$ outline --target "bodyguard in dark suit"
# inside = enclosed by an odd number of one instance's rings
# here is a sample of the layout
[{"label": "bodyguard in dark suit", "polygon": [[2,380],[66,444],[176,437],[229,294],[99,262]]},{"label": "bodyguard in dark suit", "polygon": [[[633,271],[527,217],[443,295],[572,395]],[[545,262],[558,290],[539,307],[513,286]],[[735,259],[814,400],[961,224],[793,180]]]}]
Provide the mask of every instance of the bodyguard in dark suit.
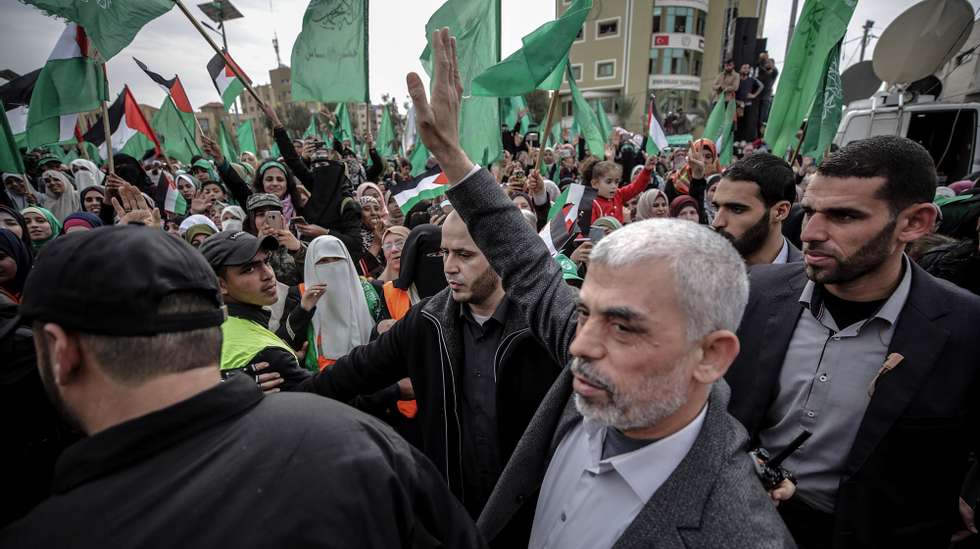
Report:
[{"label": "bodyguard in dark suit", "polygon": [[905,246],[930,231],[936,214],[931,204],[937,179],[933,162],[925,148],[905,138],[885,136],[852,143],[824,161],[811,182],[802,203],[806,218],[802,234],[805,263],[756,267],[750,271],[751,295],[738,335],[743,348],[726,376],[732,388],[730,412],[743,422],[754,442],[777,452],[804,428],[814,434],[785,464],[799,479],[796,495],[778,508],[801,547],[946,547],[953,532],[964,528],[957,508],[970,450],[977,450],[980,404],[980,374],[976,351],[980,322],[980,299],[924,272],[905,257]]},{"label": "bodyguard in dark suit", "polygon": [[571,363],[552,387],[517,446],[478,522],[490,543],[500,547],[793,547],[792,541],[757,478],[744,447],[746,433],[726,411],[727,387],[719,380],[739,350],[735,333],[749,289],[743,260],[725,240],[698,224],[677,220],[649,220],[615,231],[595,246],[581,294],[564,283],[561,272],[544,245],[487,171],[473,165],[459,146],[457,116],[461,86],[454,86],[455,57],[446,28],[434,36],[435,77],[432,84],[433,104],[429,106],[422,83],[412,74],[409,83],[422,139],[455,185],[447,193],[476,243],[502,279],[515,305],[527,318],[529,331],[562,364]]},{"label": "bodyguard in dark suit", "polygon": [[782,225],[789,215],[796,194],[794,173],[786,161],[772,154],[759,152],[748,155],[728,167],[725,171],[713,194],[712,203],[717,212],[712,223],[713,228],[731,241],[748,265],[789,263],[802,261],[801,251],[782,235]]}]

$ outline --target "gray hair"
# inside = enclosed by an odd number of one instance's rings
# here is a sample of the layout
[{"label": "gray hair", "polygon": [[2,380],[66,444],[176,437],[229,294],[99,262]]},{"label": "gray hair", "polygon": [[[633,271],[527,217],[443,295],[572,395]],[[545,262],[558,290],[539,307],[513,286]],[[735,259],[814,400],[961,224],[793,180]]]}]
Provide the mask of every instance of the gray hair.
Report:
[{"label": "gray hair", "polygon": [[590,253],[590,263],[615,268],[627,267],[642,262],[657,261],[667,265],[671,270],[679,302],[687,318],[687,335],[689,341],[696,341],[717,330],[737,331],[748,299],[749,285],[744,261],[728,240],[705,226],[677,219],[651,219],[630,224],[601,240]]}]

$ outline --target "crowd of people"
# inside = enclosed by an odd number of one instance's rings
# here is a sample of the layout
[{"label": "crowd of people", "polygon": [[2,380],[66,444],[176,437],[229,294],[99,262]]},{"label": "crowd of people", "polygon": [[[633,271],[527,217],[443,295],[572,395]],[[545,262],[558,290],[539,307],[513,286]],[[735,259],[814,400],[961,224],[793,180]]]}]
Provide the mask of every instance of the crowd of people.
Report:
[{"label": "crowd of people", "polygon": [[[26,174],[4,173],[0,209],[0,405],[9,426],[3,464],[14,473],[2,499],[0,546],[170,546],[257,545],[357,547],[936,547],[975,542],[980,371],[972,351],[980,319],[979,175],[938,189],[934,162],[922,146],[901,137],[875,137],[849,144],[820,160],[781,158],[758,146],[741,147],[727,167],[710,139],[646,155],[646,139],[617,127],[599,155],[576,136],[544,147],[519,125],[502,129],[503,157],[489,166],[475,166],[460,149],[454,47],[445,29],[435,34],[431,98],[417,75],[407,77],[421,139],[449,182],[445,194],[403,210],[391,188],[413,178],[407,158],[360,157],[349,142],[291,139],[272,109],[265,109],[281,156],[225,158],[216,143],[204,137],[203,154],[188,164],[116,154],[112,172],[82,158],[67,165],[44,151],[25,153]],[[573,224],[583,228],[552,255],[543,238],[570,185],[595,189],[591,206]],[[747,65],[718,90],[765,106],[768,74],[751,76]],[[803,431],[810,437],[777,466],[755,457],[785,451]],[[781,475],[764,486],[761,470]]]}]

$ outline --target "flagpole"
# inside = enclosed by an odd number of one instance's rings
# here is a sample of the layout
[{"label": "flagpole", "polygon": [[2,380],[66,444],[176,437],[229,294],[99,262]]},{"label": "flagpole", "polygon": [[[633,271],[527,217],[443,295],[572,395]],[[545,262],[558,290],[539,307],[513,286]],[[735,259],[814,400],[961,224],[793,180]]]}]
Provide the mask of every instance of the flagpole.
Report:
[{"label": "flagpole", "polygon": [[[219,47],[210,36],[206,33],[204,29],[200,24],[193,16],[181,0],[173,0],[176,5],[184,14],[196,29],[205,39],[218,55],[225,55]],[[227,65],[239,79],[248,91],[258,103],[260,107],[264,106],[263,102],[244,76],[239,70],[235,63],[228,63]]]},{"label": "flagpole", "polygon": [[[114,166],[113,153],[111,139],[111,134],[110,121],[108,113],[107,101],[103,100],[101,103],[101,112],[103,123],[104,136],[106,148],[107,161],[106,165],[108,169],[108,173],[114,175]],[[108,84],[107,63],[103,62],[102,68],[105,80],[106,89],[108,89]]]},{"label": "flagpole", "polygon": [[809,120],[805,120],[802,127],[802,132],[789,163],[791,168],[795,161],[798,156],[803,143],[805,139],[806,134],[808,127]]},{"label": "flagpole", "polygon": [[[546,120],[544,137],[539,136],[540,145],[537,158],[535,162],[535,172],[540,172],[541,166],[543,162],[543,152],[548,136],[550,136],[551,132],[553,116],[559,100],[559,90],[553,91]],[[558,144],[556,141],[556,147]]]}]

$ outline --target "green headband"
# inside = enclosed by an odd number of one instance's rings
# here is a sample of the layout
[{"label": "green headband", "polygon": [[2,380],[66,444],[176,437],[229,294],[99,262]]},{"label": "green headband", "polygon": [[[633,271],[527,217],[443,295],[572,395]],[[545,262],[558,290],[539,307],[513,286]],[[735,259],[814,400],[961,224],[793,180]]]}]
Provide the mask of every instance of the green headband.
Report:
[{"label": "green headband", "polygon": [[284,175],[288,173],[286,167],[278,161],[271,160],[265,162],[260,166],[258,170],[258,174],[260,177],[269,169],[274,167],[282,170]]}]

